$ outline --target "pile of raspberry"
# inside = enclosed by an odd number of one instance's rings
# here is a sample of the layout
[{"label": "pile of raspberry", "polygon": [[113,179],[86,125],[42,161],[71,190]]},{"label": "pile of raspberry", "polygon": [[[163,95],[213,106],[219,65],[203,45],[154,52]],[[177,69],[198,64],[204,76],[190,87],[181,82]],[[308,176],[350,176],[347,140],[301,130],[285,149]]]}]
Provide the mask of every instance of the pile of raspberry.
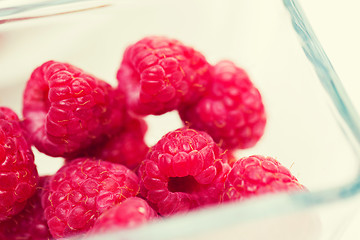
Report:
[{"label": "pile of raspberry", "polygon": [[[230,61],[221,61],[214,65],[210,64],[201,53],[177,40],[158,36],[146,37],[127,47],[116,75],[118,82],[116,87],[70,64],[54,61],[45,62],[31,73],[24,90],[22,114],[20,118],[14,111],[6,107],[0,107],[0,239],[59,239],[72,236],[87,236],[115,229],[132,228],[177,214],[183,214],[205,206],[216,205],[226,202],[241,201],[267,193],[307,190],[291,173],[274,158],[260,155],[246,156],[237,159],[233,153],[238,150],[253,147],[263,135],[266,123],[266,114],[260,92],[254,85],[246,71]],[[148,146],[144,139],[148,127],[145,119],[146,115],[161,115],[171,111],[177,111],[185,126],[166,133],[154,146]],[[51,157],[61,157],[65,160],[63,165],[54,175],[38,176],[32,147]]]}]

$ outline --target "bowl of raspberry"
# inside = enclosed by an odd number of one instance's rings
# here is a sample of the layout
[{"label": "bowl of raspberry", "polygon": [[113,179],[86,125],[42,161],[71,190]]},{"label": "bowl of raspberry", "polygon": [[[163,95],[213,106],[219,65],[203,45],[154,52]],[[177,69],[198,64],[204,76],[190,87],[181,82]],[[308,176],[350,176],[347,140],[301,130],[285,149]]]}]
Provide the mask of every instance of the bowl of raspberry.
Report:
[{"label": "bowl of raspberry", "polygon": [[342,226],[339,222],[346,220],[360,192],[359,167],[360,118],[297,0],[271,1],[167,1],[163,0],[145,1],[2,1],[0,5],[0,239],[44,240],[49,239],[194,239],[327,239]]}]

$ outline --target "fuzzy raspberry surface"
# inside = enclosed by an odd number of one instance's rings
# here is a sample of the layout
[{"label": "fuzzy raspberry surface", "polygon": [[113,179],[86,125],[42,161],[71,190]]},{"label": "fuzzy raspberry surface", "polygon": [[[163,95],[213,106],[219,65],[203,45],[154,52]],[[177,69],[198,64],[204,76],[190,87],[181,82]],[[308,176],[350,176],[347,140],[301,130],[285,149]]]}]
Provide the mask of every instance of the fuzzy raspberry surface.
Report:
[{"label": "fuzzy raspberry surface", "polygon": [[225,149],[242,149],[254,146],[263,135],[266,123],[266,116],[262,98],[258,89],[254,86],[246,72],[242,69],[236,66],[233,62],[227,61],[221,61],[213,67],[211,81],[206,93],[196,104],[184,105],[180,108],[179,113],[183,121],[187,123],[190,127],[207,132],[218,143]]},{"label": "fuzzy raspberry surface", "polygon": [[235,155],[235,152],[226,150],[225,152],[224,150],[224,153],[227,158],[227,160],[230,166],[232,167],[233,164],[238,160]]},{"label": "fuzzy raspberry surface", "polygon": [[23,104],[24,126],[27,131],[31,143],[40,151],[48,155],[56,157],[62,156],[65,157],[71,156],[76,154],[95,142],[100,141],[102,136],[121,126],[124,117],[125,105],[125,98],[118,91],[114,91],[109,84],[69,64],[52,61],[48,61],[35,69],[27,83],[23,96]]},{"label": "fuzzy raspberry surface", "polygon": [[224,186],[224,182],[227,174],[230,169],[229,165],[223,157],[222,152],[209,135],[204,132],[191,129],[185,127],[170,132],[163,136],[149,151],[146,158],[141,164],[139,169],[140,183],[140,193],[159,214],[163,216],[167,216],[179,212],[185,212],[197,207],[219,202]]},{"label": "fuzzy raspberry surface", "polygon": [[91,234],[106,232],[106,231],[118,229],[125,229],[134,228],[139,226],[158,217],[158,215],[149,205],[146,201],[140,198],[136,197],[131,197],[103,213],[96,221],[91,231],[90,230]]},{"label": "fuzzy raspberry surface", "polygon": [[202,93],[206,88],[209,75],[209,70],[210,66],[203,55],[199,52],[175,39],[158,36],[150,36],[142,39],[134,44],[129,46],[125,51],[121,65],[117,73],[117,78],[119,83],[119,87],[124,89],[124,92],[128,93],[127,98],[129,109],[137,114],[145,115],[150,114],[159,115],[176,109],[181,102],[192,102],[199,98]]},{"label": "fuzzy raspberry surface", "polygon": [[254,155],[249,157],[245,157],[240,159],[234,163],[226,181],[223,201],[242,200],[251,197],[269,193],[281,192],[282,191],[288,192],[293,191],[306,190],[291,173],[288,169],[281,165],[275,158],[258,155]]},{"label": "fuzzy raspberry surface", "polygon": [[44,194],[42,200],[42,204],[45,210],[45,215],[51,233],[54,238],[61,238],[84,233],[88,231],[93,225],[97,218],[104,212],[129,197],[137,196],[139,190],[138,179],[135,173],[122,165],[88,158],[80,158],[72,161],[63,166],[57,173],[50,178],[48,189]]},{"label": "fuzzy raspberry surface", "polygon": [[38,179],[38,174],[34,160],[34,156],[31,149],[24,136],[19,122],[18,115],[10,109],[6,107],[0,107],[0,222],[20,212],[24,208],[27,203],[27,201],[35,192]]},{"label": "fuzzy raspberry surface", "polygon": [[144,119],[138,118],[128,117],[120,131],[112,136],[103,144],[99,145],[88,152],[88,153],[95,157],[106,161],[123,164],[130,169],[136,169],[143,160],[144,160],[149,148],[145,142],[144,137],[147,130],[147,125]]},{"label": "fuzzy raspberry surface", "polygon": [[44,210],[41,204],[41,199],[43,191],[45,181],[47,181],[49,177],[47,176],[43,176],[39,178],[39,183],[35,194],[30,198],[25,207],[20,213],[7,220],[0,223],[0,240],[10,240],[12,239],[17,240],[47,240],[52,238],[51,234],[50,234],[44,214]]}]

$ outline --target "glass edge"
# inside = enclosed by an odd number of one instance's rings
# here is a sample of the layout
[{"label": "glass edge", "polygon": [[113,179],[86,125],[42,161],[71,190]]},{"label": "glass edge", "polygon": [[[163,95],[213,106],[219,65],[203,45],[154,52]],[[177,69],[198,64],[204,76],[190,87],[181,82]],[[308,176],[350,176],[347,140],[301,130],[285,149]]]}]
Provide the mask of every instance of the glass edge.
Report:
[{"label": "glass edge", "polygon": [[0,4],[0,25],[2,24],[27,20],[47,17],[66,14],[84,11],[105,7],[115,4],[115,0],[105,0],[101,1],[93,0],[52,0],[50,1],[44,1],[40,2],[36,1],[30,1],[25,4],[20,4],[14,1],[13,5],[8,5],[4,7],[1,7],[1,1]]},{"label": "glass edge", "polygon": [[[222,205],[213,206],[186,213],[186,214],[169,217],[164,221],[154,221],[143,225],[134,229],[126,229],[89,236],[85,239],[89,240],[112,239],[118,239],[121,235],[121,239],[134,240],[146,239],[147,240],[161,240],[193,238],[204,233],[209,233],[226,229],[236,224],[247,223],[272,216],[275,212],[272,210],[276,209],[276,216],[286,214],[290,212],[294,212],[307,202],[297,201],[303,193],[297,193],[291,194],[283,193],[258,197],[240,203],[232,202],[226,203]],[[290,200],[295,200],[295,204],[288,204]],[[81,239],[76,237],[70,239]],[[255,204],[256,209],[253,208]],[[182,229],[185,231],[178,231]]]},{"label": "glass edge", "polygon": [[294,30],[298,36],[304,52],[309,61],[311,62],[322,85],[332,101],[343,121],[351,131],[352,135],[352,139],[356,141],[356,144],[352,143],[359,157],[360,141],[360,118],[344,88],[339,77],[333,67],[330,61],[322,47],[297,0],[283,0],[285,6],[290,14]]},{"label": "glass edge", "polygon": [[[341,81],[315,34],[298,1],[299,0],[283,0],[284,5],[290,15],[293,27],[296,33],[306,56],[314,68],[319,80],[333,105],[335,112],[337,122],[347,138],[358,161],[360,161],[360,118],[345,90]],[[358,168],[358,175],[353,181],[335,189],[309,194],[308,197],[314,199],[308,199],[308,201],[316,202],[327,202],[333,200],[337,200],[350,197],[356,194],[360,193],[360,174],[359,163]]]},{"label": "glass edge", "polygon": [[[277,193],[250,199],[241,203],[233,202],[226,203],[221,205],[213,206],[186,213],[187,214],[169,217],[164,221],[153,221],[133,229],[123,229],[111,232],[87,236],[86,240],[117,239],[121,236],[121,239],[132,240],[141,240],[139,239],[154,240],[185,239],[189,238],[194,239],[204,233],[210,234],[219,231],[223,231],[234,226],[253,222],[258,220],[295,213],[301,210],[309,210],[317,204],[328,202],[338,199],[341,196],[342,190],[338,188],[338,191],[331,190],[332,193],[336,192],[340,195],[328,194],[331,191],[310,193],[311,192],[299,192],[290,194],[286,193]],[[82,238],[75,237],[70,240],[80,239]],[[180,232],[179,229],[185,229]]]}]

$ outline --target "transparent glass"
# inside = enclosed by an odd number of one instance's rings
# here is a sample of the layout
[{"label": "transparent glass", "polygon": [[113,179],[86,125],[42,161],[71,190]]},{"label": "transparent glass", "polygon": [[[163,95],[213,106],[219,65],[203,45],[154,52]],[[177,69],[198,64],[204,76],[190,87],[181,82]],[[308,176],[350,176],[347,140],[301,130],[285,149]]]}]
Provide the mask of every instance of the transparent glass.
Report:
[{"label": "transparent glass", "polygon": [[[163,35],[178,39],[202,52],[211,64],[227,58],[245,69],[263,96],[268,118],[265,134],[255,147],[235,152],[238,157],[259,154],[275,157],[295,175],[310,191],[305,193],[268,195],[239,203],[224,204],[194,211],[184,215],[176,216],[132,230],[125,230],[92,237],[91,239],[303,239],[340,239],[343,231],[358,207],[360,184],[359,161],[360,124],[359,117],[345,91],[340,80],[317,39],[297,0],[277,0],[263,1],[257,0],[167,1],[163,0],[115,1],[14,1],[2,0],[0,4],[0,105],[11,107],[21,115],[22,93],[26,82],[35,67],[50,59],[71,63],[115,85],[115,74],[126,46],[148,35]],[[153,145],[165,133],[182,125],[175,111],[161,116],[150,116],[146,118],[150,128],[145,138],[148,144]],[[62,159],[50,159],[34,150],[40,174],[53,174],[63,163]]]}]

